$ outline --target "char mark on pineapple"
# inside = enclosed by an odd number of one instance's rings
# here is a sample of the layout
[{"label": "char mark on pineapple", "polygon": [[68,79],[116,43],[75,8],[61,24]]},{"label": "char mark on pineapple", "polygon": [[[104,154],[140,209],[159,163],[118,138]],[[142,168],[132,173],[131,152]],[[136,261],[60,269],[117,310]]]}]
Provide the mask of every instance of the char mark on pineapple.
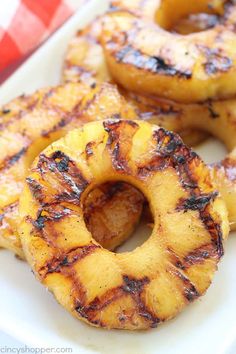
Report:
[{"label": "char mark on pineapple", "polygon": [[18,152],[11,156],[9,156],[2,161],[0,165],[0,171],[3,171],[8,169],[15,165],[26,153],[27,151],[27,147],[22,147]]},{"label": "char mark on pineapple", "polygon": [[192,73],[188,70],[182,71],[176,68],[175,65],[166,62],[165,59],[160,56],[149,56],[134,48],[132,45],[128,44],[128,45],[123,46],[121,50],[115,52],[115,59],[119,62],[123,63],[127,65],[134,65],[138,69],[143,69],[151,73],[158,73],[162,75],[181,78],[184,79],[191,79]]},{"label": "char mark on pineapple", "polygon": [[92,244],[90,244],[85,247],[82,247],[74,248],[63,254],[59,256],[54,257],[50,260],[43,266],[38,271],[41,277],[41,278],[45,278],[48,274],[55,273],[67,274],[68,270],[72,269],[73,265],[83,259],[90,255],[99,248],[102,248],[98,245]]}]

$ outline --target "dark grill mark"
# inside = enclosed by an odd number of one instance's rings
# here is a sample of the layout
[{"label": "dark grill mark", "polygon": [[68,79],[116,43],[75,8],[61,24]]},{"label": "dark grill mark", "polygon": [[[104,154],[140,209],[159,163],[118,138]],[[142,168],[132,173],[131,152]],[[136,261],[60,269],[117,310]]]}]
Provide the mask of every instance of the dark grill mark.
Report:
[{"label": "dark grill mark", "polygon": [[14,164],[26,153],[27,149],[28,148],[23,147],[25,148],[23,148],[17,153],[11,157],[8,161],[8,166],[12,166]]},{"label": "dark grill mark", "polygon": [[173,66],[169,64],[167,64],[163,58],[155,56],[154,56],[150,58],[150,64],[149,64],[151,68],[154,68],[154,71],[159,73],[163,73],[166,75],[171,76],[175,76],[182,77],[186,79],[190,79],[192,75],[191,76],[191,72],[182,72],[178,70]]},{"label": "dark grill mark", "polygon": [[231,58],[227,57],[223,55],[221,50],[217,48],[209,48],[205,46],[202,45],[198,45],[198,47],[203,54],[205,55],[206,59],[205,63],[203,64],[205,71],[207,75],[213,75],[219,72],[225,72],[229,71],[233,64]]},{"label": "dark grill mark", "polygon": [[60,194],[56,195],[55,202],[71,202],[75,204],[80,204],[80,199],[81,195],[86,188],[89,182],[84,178],[81,172],[77,167],[74,161],[73,161],[66,155],[62,151],[57,151],[50,156],[52,157],[48,157],[43,154],[40,155],[39,158],[37,169],[41,174],[43,176],[48,170],[55,173],[55,177],[61,184],[65,186],[65,191]]},{"label": "dark grill mark", "polygon": [[121,122],[120,120],[113,120],[115,121],[104,122],[103,125],[106,132],[108,133],[109,137],[107,143],[107,145],[111,145],[114,141],[118,140],[119,136],[119,134],[117,130],[119,129]]},{"label": "dark grill mark", "polygon": [[189,279],[182,273],[176,269],[169,269],[169,272],[179,278],[182,282],[184,286],[183,296],[186,298],[188,302],[191,302],[198,298],[200,295],[196,288],[195,287]]},{"label": "dark grill mark", "polygon": [[69,167],[69,161],[70,161],[69,157],[62,152],[61,151],[57,151],[53,153],[52,158],[54,161],[55,159],[57,169],[61,172],[67,172]]},{"label": "dark grill mark", "polygon": [[156,152],[154,157],[143,166],[138,166],[138,175],[142,178],[147,176],[154,171],[163,170],[169,167],[172,167],[178,170],[179,168],[183,169],[184,164],[189,160],[195,158],[195,154],[187,149],[179,136],[162,128],[154,131],[153,135],[153,139],[156,144]]},{"label": "dark grill mark", "polygon": [[65,118],[63,118],[59,121],[58,125],[61,129],[63,127],[66,126],[67,123]]},{"label": "dark grill mark", "polygon": [[224,253],[222,237],[222,231],[220,225],[216,222],[214,220],[211,216],[209,209],[211,201],[215,199],[218,192],[207,195],[201,197],[199,188],[196,189],[192,190],[190,198],[177,206],[177,210],[187,210],[186,207],[190,210],[196,210],[199,212],[199,216],[206,229],[211,236],[212,244],[214,245],[218,255],[219,259],[223,256]]},{"label": "dark grill mark", "polygon": [[99,245],[91,244],[89,244],[89,245],[73,249],[64,254],[61,255],[53,258],[49,261],[42,267],[38,271],[41,277],[44,278],[49,274],[54,273],[59,273],[68,272],[75,263],[83,259],[87,256],[93,253],[96,249],[101,248]]},{"label": "dark grill mark", "polygon": [[[107,146],[110,151],[112,159],[112,164],[115,170],[119,172],[129,174],[128,157],[128,149],[130,144],[132,144],[132,140],[133,136],[138,129],[138,125],[136,122],[129,120],[111,120],[103,122],[104,129],[108,134]],[[128,129],[128,133],[126,135],[126,144],[120,145],[120,140],[122,143],[122,128],[123,126],[126,132]],[[125,151],[120,147],[124,147]]]},{"label": "dark grill mark", "polygon": [[67,172],[68,170],[68,165],[69,161],[68,157],[64,157],[66,158],[62,158],[58,163],[57,161],[57,169],[61,172]]},{"label": "dark grill mark", "polygon": [[[22,119],[28,112],[33,110],[37,104],[39,100],[36,96],[38,95],[26,96],[23,94],[16,99],[16,102],[14,100],[12,101],[16,103],[16,107],[15,106],[14,111],[7,121],[7,122],[0,123],[0,129],[2,130],[6,128],[10,125],[15,123],[18,120]],[[2,111],[3,114],[7,114],[11,112],[13,110],[7,109]],[[0,118],[1,120],[1,115]]]},{"label": "dark grill mark", "polygon": [[93,83],[89,86],[93,89],[95,89],[97,84],[96,83],[96,82]]},{"label": "dark grill mark", "polygon": [[183,261],[185,265],[185,267],[189,267],[196,264],[202,264],[207,259],[212,258],[217,256],[215,248],[212,244],[208,244],[210,245],[205,245],[200,247],[200,248],[194,250],[186,256],[185,256]]},{"label": "dark grill mark", "polygon": [[146,307],[142,301],[139,306],[139,315],[144,318],[148,321],[151,322],[150,327],[152,328],[156,328],[159,323],[160,323],[160,319],[157,317],[156,317],[151,313],[149,311]]},{"label": "dark grill mark", "polygon": [[3,107],[2,112],[2,114],[6,115],[4,114],[8,114],[12,111],[9,109],[4,109]]},{"label": "dark grill mark", "polygon": [[[154,141],[157,143],[156,151],[159,152],[160,156],[163,158],[167,157],[176,158],[181,149],[183,149],[187,150],[184,145],[181,139],[178,135],[171,132],[163,128],[154,131],[153,136]],[[181,154],[182,158],[184,154]]]},{"label": "dark grill mark", "polygon": [[[150,327],[156,327],[160,320],[156,317],[147,309],[145,305],[141,299],[141,293],[145,285],[149,283],[150,280],[146,277],[140,280],[131,278],[127,276],[123,276],[124,284],[123,286],[108,290],[106,293],[99,298],[96,297],[90,304],[84,306],[83,302],[77,300],[75,305],[75,309],[79,314],[81,316],[86,319],[93,324],[97,324],[101,325],[100,320],[96,320],[96,317],[99,317],[99,312],[101,311],[110,304],[114,302],[126,294],[129,294],[133,298],[137,305],[138,309],[138,314],[145,319],[150,322]],[[127,316],[123,312],[121,308],[122,312],[118,314],[120,322],[125,322]]]},{"label": "dark grill mark", "polygon": [[192,77],[192,73],[189,71],[180,71],[173,65],[166,63],[164,58],[162,58],[159,56],[149,56],[134,48],[130,45],[126,45],[119,51],[115,53],[115,57],[118,61],[129,65],[133,65],[137,68],[146,70],[152,73],[157,73],[168,76],[176,76],[185,79],[189,79]]},{"label": "dark grill mark", "polygon": [[124,282],[124,286],[122,287],[123,291],[133,295],[141,292],[145,284],[147,284],[151,281],[146,277],[142,279],[137,279],[131,278],[125,275],[123,277]]},{"label": "dark grill mark", "polygon": [[84,309],[84,314],[86,309],[87,314],[90,312],[100,311],[106,307],[117,299],[123,295],[118,286],[118,288],[112,289],[111,289],[104,294],[100,299],[97,297],[91,302],[87,308],[87,310],[85,306]]},{"label": "dark grill mark", "polygon": [[86,104],[81,108],[82,112],[86,112],[89,108],[90,107],[95,103],[102,94],[104,89],[104,87],[102,87],[98,90],[100,91],[95,92],[97,91],[95,90],[93,95],[92,96],[89,100],[86,100]]},{"label": "dark grill mark", "polygon": [[[166,150],[165,154],[168,155],[175,151],[177,148],[177,147],[182,145],[181,142],[177,141],[173,139],[171,139],[169,143],[165,146],[165,150]],[[181,157],[182,159],[182,156]]]},{"label": "dark grill mark", "polygon": [[183,262],[177,254],[169,247],[167,249],[168,251],[171,263],[175,265],[176,268],[183,270],[185,270],[186,267],[185,266],[183,263]]},{"label": "dark grill mark", "polygon": [[178,164],[185,164],[186,160],[186,158],[184,156],[180,155],[176,157],[176,160]]},{"label": "dark grill mark", "polygon": [[207,205],[213,201],[218,196],[218,192],[214,192],[209,194],[195,195],[191,195],[188,199],[182,200],[180,202],[178,206],[177,205],[177,210],[184,210],[185,212],[188,210],[201,210],[205,209]]},{"label": "dark grill mark", "polygon": [[26,181],[33,196],[38,202],[43,203],[44,196],[43,193],[42,189],[43,189],[41,185],[34,179],[30,177],[28,177],[27,176]]},{"label": "dark grill mark", "polygon": [[[66,111],[62,109],[57,105],[51,105],[53,104],[47,102],[47,98],[53,95],[54,91],[52,89],[52,91],[45,95],[42,102],[42,106],[46,111],[50,112],[50,110],[55,111],[57,115],[58,119],[57,117],[58,122],[52,127],[47,130],[42,130],[41,135],[44,137],[48,137],[55,132],[60,131],[66,126],[68,126],[71,122],[75,120],[77,121],[77,126],[82,125],[82,120],[81,122],[78,118],[80,115],[79,108],[81,101],[82,100],[78,100],[73,108],[72,108],[68,111]],[[65,136],[65,132],[61,132],[64,134]]]},{"label": "dark grill mark", "polygon": [[190,288],[185,288],[184,293],[185,296],[188,301],[191,302],[198,298],[200,295],[194,286],[192,286],[194,285],[190,286]]},{"label": "dark grill mark", "polygon": [[126,158],[122,156],[122,154],[120,152],[120,144],[118,143],[116,143],[114,148],[112,152],[112,157],[113,165],[117,171],[123,171],[123,172],[127,171],[128,167]]},{"label": "dark grill mark", "polygon": [[119,129],[122,129],[122,126],[127,124],[131,127],[135,129],[135,130],[139,128],[138,124],[135,122],[131,120],[126,120],[114,119],[110,119],[108,120],[103,122],[104,130],[108,133],[109,137],[107,144],[108,145],[110,145],[114,142],[119,139],[120,135],[120,133]]},{"label": "dark grill mark", "polygon": [[[217,250],[219,259],[223,254],[222,233],[220,225],[216,222],[215,222],[211,216],[209,208],[210,208],[210,202],[217,197],[217,192],[213,192],[207,195],[202,195],[200,190],[195,180],[194,174],[191,171],[191,164],[194,160],[196,156],[193,152],[190,152],[190,155],[185,165],[178,165],[177,168],[178,172],[181,177],[181,182],[184,188],[189,191],[190,197],[184,201],[180,200],[179,204],[176,209],[182,210],[186,209],[195,210],[199,210],[199,215],[205,227],[211,236],[212,242],[215,246]],[[198,162],[195,160],[195,164]],[[210,184],[210,180],[208,183]]]},{"label": "dark grill mark", "polygon": [[[83,318],[84,318],[91,323],[103,327],[105,327],[100,318],[99,313],[101,311],[105,308],[110,304],[123,296],[123,294],[122,290],[118,287],[119,288],[112,289],[106,292],[101,298],[97,298],[97,297],[88,305],[84,305],[83,301],[76,300],[75,307],[75,311]],[[95,318],[98,317],[98,319]]]},{"label": "dark grill mark", "polygon": [[220,117],[220,114],[214,110],[212,101],[209,101],[207,104],[207,108],[209,112],[211,118],[214,119],[215,119]]},{"label": "dark grill mark", "polygon": [[208,75],[212,75],[217,73],[220,72],[228,72],[232,65],[232,61],[230,58],[224,57],[217,57],[213,59],[212,60],[212,61],[207,62],[204,64],[205,70]]},{"label": "dark grill mark", "polygon": [[62,130],[60,129],[66,126],[74,119],[74,115],[71,113],[72,114],[61,113],[62,117],[57,124],[56,124],[51,128],[47,130],[43,130],[41,133],[41,136],[44,137],[49,137],[52,133]]},{"label": "dark grill mark", "polygon": [[218,256],[217,251],[215,247],[216,246],[211,243],[204,245],[196,249],[195,249],[183,258],[178,256],[172,249],[168,248],[168,251],[170,255],[170,260],[173,265],[177,268],[184,271],[188,269],[188,268],[197,264],[202,264],[208,259],[217,258]]},{"label": "dark grill mark", "polygon": [[138,166],[138,175],[140,178],[144,178],[148,176],[153,172],[163,170],[169,166],[169,161],[166,160],[166,161],[160,158],[156,158],[156,157],[151,160],[150,160],[148,164],[144,163],[146,164],[143,166],[142,165]]},{"label": "dark grill mark", "polygon": [[38,217],[33,223],[36,228],[40,230],[44,228],[45,227],[45,223],[46,217],[39,215]]},{"label": "dark grill mark", "polygon": [[2,220],[3,222],[4,218],[7,214],[11,214],[13,211],[13,214],[18,207],[18,202],[13,202],[13,203],[3,207],[2,209],[1,207],[0,222],[0,227],[2,224]]},{"label": "dark grill mark", "polygon": [[213,218],[210,215],[206,208],[205,210],[201,211],[200,210],[200,215],[201,219],[205,226],[205,227],[210,234],[211,235],[212,243],[214,244],[217,251],[218,257],[221,258],[224,254],[222,231],[220,225],[214,222]]},{"label": "dark grill mark", "polygon": [[11,157],[7,157],[2,163],[2,167],[1,165],[0,170],[3,170],[8,169],[18,162],[25,153],[26,153],[27,149],[26,147],[23,147],[21,150],[12,156]]},{"label": "dark grill mark", "polygon": [[126,275],[124,275],[123,278],[124,284],[122,288],[124,292],[130,294],[137,304],[138,310],[139,315],[144,318],[148,321],[150,322],[150,327],[155,328],[158,324],[161,320],[155,316],[146,306],[144,302],[142,301],[141,294],[145,285],[147,285],[150,281],[149,277],[145,277],[141,279],[136,279]]},{"label": "dark grill mark", "polygon": [[87,143],[85,149],[86,157],[87,159],[91,156],[93,155],[93,147],[95,144],[95,142],[90,141],[92,142]]},{"label": "dark grill mark", "polygon": [[69,193],[64,193],[57,195],[57,200],[60,201],[68,201],[73,202],[76,204],[80,204],[80,201],[81,195],[87,186],[88,184],[89,183],[85,180],[81,181],[80,183],[76,183],[74,180],[74,178],[69,175],[64,175],[63,178],[66,183],[71,190],[72,191],[68,194]]},{"label": "dark grill mark", "polygon": [[34,222],[33,220],[33,224],[37,229],[41,230],[45,227],[47,222],[49,222],[54,223],[71,214],[71,209],[61,206],[53,205],[51,206],[46,206],[43,208],[39,209],[37,218]]}]

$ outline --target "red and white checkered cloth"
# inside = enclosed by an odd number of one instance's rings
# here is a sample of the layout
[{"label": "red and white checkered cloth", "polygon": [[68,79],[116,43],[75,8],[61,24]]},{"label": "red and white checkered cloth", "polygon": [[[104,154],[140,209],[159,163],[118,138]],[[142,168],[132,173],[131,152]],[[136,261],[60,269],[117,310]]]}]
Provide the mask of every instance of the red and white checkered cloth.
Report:
[{"label": "red and white checkered cloth", "polygon": [[56,29],[81,5],[82,0],[1,0],[0,3],[0,82],[21,63],[26,56],[30,53]]}]

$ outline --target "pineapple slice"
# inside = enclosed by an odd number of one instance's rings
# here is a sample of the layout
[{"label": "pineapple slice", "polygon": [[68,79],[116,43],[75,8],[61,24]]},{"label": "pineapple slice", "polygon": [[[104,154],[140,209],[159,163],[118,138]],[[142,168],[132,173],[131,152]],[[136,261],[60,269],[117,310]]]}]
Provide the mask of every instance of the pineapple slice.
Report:
[{"label": "pineapple slice", "polygon": [[[82,30],[78,31],[76,35],[71,40],[69,44],[63,66],[62,77],[62,82],[84,82],[92,85],[106,81],[113,82],[109,73],[100,39],[102,28],[102,17],[99,17]],[[163,103],[158,100],[154,100],[138,94],[134,94],[119,87],[120,93],[124,96],[127,101],[131,103],[142,119],[157,119],[157,125],[160,120],[161,125],[166,128],[178,132],[186,144],[192,146],[196,145],[206,139],[207,133],[198,130],[182,129],[179,125],[179,120],[178,115],[172,109],[172,103]],[[137,13],[137,5],[139,8],[140,12],[148,18],[153,17],[153,13],[152,9],[156,5],[156,1],[151,6],[150,1],[136,4],[133,2],[131,4],[120,1],[114,2],[115,7],[129,8],[129,10]],[[188,22],[188,28],[192,26]]]},{"label": "pineapple slice", "polygon": [[[126,89],[142,94],[149,94],[184,103],[201,102],[211,99],[224,99],[236,95],[236,39],[233,26],[236,16],[236,6],[232,1],[223,12],[224,0],[212,0],[190,1],[180,0],[176,8],[174,0],[161,1],[156,7],[155,18],[158,24],[132,13],[132,9],[118,11],[114,10],[103,17],[103,27],[101,37],[101,42],[104,50],[109,72],[113,80]],[[182,17],[192,13],[205,12],[210,12],[221,16],[221,20],[215,27],[202,32],[182,35],[167,31],[178,22]]]},{"label": "pineapple slice", "polygon": [[[134,330],[151,328],[173,317],[188,304],[206,292],[211,282],[218,263],[223,254],[223,240],[227,237],[229,230],[226,207],[212,183],[209,170],[197,154],[186,147],[178,136],[157,126],[151,125],[147,122],[115,119],[85,124],[82,128],[71,131],[63,138],[55,142],[40,154],[33,164],[20,200],[20,220],[19,231],[26,257],[38,279],[53,292],[58,302],[76,317],[94,326]],[[154,222],[153,230],[149,239],[141,246],[130,252],[116,254],[104,248],[93,237],[86,226],[84,214],[84,205],[89,194],[96,186],[116,181],[129,183],[140,190],[148,199]]]},{"label": "pineapple slice", "polygon": [[[187,145],[194,146],[206,138],[209,133],[220,139],[230,151],[235,147],[236,135],[235,123],[236,109],[236,98],[224,100],[205,101],[193,104],[183,104],[157,97],[148,97],[143,95],[143,89],[141,94],[128,91],[123,88],[119,87],[121,93],[137,112],[139,118],[161,126],[165,128],[179,133]],[[62,79],[70,81],[86,80],[90,77],[91,82],[113,81],[105,63],[104,52],[101,45],[102,39],[102,28],[101,23],[104,17],[100,17],[83,30],[78,32],[69,45],[65,61]],[[217,0],[206,2],[212,6],[205,8],[205,1],[187,3],[183,1],[177,12],[173,12],[171,5],[172,0],[167,0],[161,9],[162,19],[166,18],[172,22],[169,26],[173,26],[184,33],[207,29],[212,26],[212,19],[215,25],[220,25],[222,10],[222,0]],[[233,151],[222,161],[211,166],[212,176],[217,183],[217,187],[225,200],[229,214],[231,230],[236,230],[236,211],[235,207],[236,199],[236,168],[236,151]],[[143,1],[139,0],[115,0],[111,2],[113,9],[123,10],[141,18],[154,22],[157,5],[156,0]],[[198,14],[186,18],[181,17],[189,14],[189,5],[192,12],[205,11],[210,13],[203,16]],[[230,6],[227,13],[229,24],[235,17],[235,13]],[[99,52],[99,62],[92,54],[97,51]],[[171,8],[171,16],[162,16]],[[218,15],[211,14],[213,12],[218,13]],[[86,72],[85,76],[80,72]]]},{"label": "pineapple slice", "polygon": [[[34,158],[47,146],[52,142],[63,136],[70,130],[92,120],[109,118],[115,116],[133,119],[138,117],[132,107],[124,101],[114,86],[107,84],[100,84],[93,88],[83,83],[68,83],[68,84],[52,88],[41,89],[32,95],[19,97],[3,107],[0,114],[0,239],[0,247],[8,248],[24,259],[24,255],[17,230],[19,196],[22,192],[23,184],[29,168]],[[121,242],[127,238],[133,230],[141,214],[143,201],[143,196],[132,187],[123,185],[119,189],[114,188],[110,200],[96,200],[96,204],[100,206],[100,212],[96,211],[96,214],[89,212],[89,208],[93,201],[92,197],[88,203],[88,212],[92,215],[88,218],[88,225],[94,233],[94,237],[100,237],[98,241],[103,242],[99,235],[103,235],[106,245],[110,237],[110,248],[116,247],[117,242],[114,236],[115,234]],[[109,192],[110,186],[106,185],[103,190],[104,195]],[[114,217],[110,211],[114,207]],[[122,187],[124,191],[124,197],[122,197]],[[94,224],[98,225],[95,230]],[[118,218],[119,222],[113,218]],[[126,200],[127,195],[130,199]]]}]

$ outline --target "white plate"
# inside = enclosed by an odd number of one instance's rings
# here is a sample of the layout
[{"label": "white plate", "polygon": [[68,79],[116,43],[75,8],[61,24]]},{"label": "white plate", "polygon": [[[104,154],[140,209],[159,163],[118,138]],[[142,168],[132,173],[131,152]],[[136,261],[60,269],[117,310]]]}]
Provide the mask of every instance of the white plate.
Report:
[{"label": "white plate", "polygon": [[[190,306],[175,319],[148,332],[107,331],[93,328],[71,317],[34,278],[27,264],[18,260],[8,251],[0,251],[0,330],[4,331],[29,346],[42,347],[65,347],[72,348],[75,353],[132,354],[154,354],[158,353],[167,354],[185,353],[198,354],[231,354],[236,353],[236,256],[236,239],[231,235],[226,247],[225,256],[214,279],[213,284],[205,296]],[[1,104],[24,92],[30,92],[37,88],[59,82],[60,71],[64,53],[68,40],[78,27],[82,27],[87,23],[97,14],[105,10],[107,1],[92,0],[88,3],[68,22],[13,75],[0,89],[0,98]],[[199,148],[200,153],[209,161],[216,160],[224,155],[224,150],[220,144],[210,141]]]}]

